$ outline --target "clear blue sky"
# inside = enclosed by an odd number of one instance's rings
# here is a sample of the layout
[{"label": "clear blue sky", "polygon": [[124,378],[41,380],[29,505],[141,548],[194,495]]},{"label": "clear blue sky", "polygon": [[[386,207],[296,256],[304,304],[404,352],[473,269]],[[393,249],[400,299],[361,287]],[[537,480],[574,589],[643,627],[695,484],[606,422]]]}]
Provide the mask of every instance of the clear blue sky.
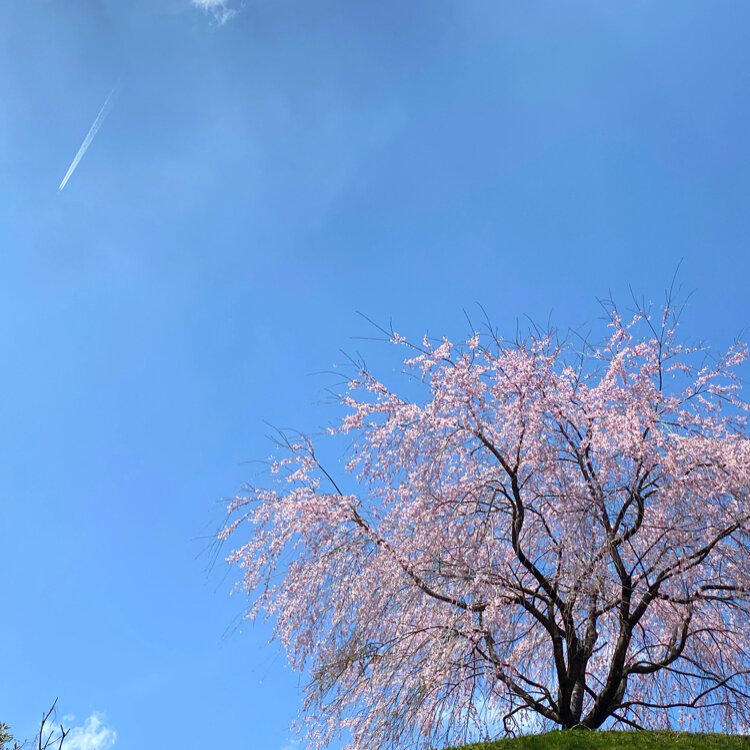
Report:
[{"label": "clear blue sky", "polygon": [[[220,563],[208,572],[207,539],[223,519],[220,499],[233,494],[254,471],[248,461],[269,455],[263,420],[313,431],[331,416],[319,403],[330,378],[309,375],[342,360],[339,350],[362,351],[375,371],[391,349],[349,338],[371,333],[356,309],[411,335],[467,333],[462,311],[481,301],[500,330],[513,334],[518,315],[574,326],[599,315],[596,296],[627,298],[629,287],[658,300],[682,257],[682,285],[694,294],[683,320],[686,334],[723,346],[750,323],[750,95],[749,2],[470,0],[247,0],[226,23],[183,0],[28,0],[0,3],[0,568],[2,575],[0,718],[25,735],[54,696],[77,727],[95,712],[117,733],[116,750],[229,748],[283,750],[300,700],[299,678],[289,672],[263,624],[235,629],[244,606]],[[117,85],[110,114],[62,194],[56,188],[109,91]]]}]

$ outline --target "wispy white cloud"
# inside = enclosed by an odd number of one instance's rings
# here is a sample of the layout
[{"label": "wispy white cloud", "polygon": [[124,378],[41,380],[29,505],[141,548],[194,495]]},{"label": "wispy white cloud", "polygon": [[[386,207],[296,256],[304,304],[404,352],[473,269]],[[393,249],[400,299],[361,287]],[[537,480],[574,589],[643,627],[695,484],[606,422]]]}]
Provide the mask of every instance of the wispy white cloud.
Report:
[{"label": "wispy white cloud", "polygon": [[[117,737],[116,731],[106,725],[104,713],[94,712],[81,725],[72,727],[64,742],[65,750],[108,750],[115,745]],[[70,717],[72,721],[75,717]]]},{"label": "wispy white cloud", "polygon": [[222,25],[238,13],[238,9],[230,4],[230,0],[191,0],[192,5],[211,15],[218,25]]}]

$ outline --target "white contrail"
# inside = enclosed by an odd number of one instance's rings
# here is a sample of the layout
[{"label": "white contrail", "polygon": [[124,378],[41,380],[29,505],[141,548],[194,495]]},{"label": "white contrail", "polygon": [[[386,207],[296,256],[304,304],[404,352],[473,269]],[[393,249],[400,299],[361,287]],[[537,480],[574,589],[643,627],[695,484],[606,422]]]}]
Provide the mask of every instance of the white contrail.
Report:
[{"label": "white contrail", "polygon": [[115,91],[114,87],[109,94],[76,154],[65,175],[59,186],[58,191],[62,191],[83,157],[97,133],[108,113],[110,101]]}]

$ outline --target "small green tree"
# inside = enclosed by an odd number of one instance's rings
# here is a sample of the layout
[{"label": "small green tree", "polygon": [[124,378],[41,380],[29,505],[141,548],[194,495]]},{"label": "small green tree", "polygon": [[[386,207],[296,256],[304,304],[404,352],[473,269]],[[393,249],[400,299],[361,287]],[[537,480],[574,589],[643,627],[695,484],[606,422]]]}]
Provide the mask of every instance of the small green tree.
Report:
[{"label": "small green tree", "polygon": [[[65,730],[61,724],[58,731],[53,727],[56,715],[56,706],[57,700],[56,698],[50,709],[43,714],[34,745],[35,750],[62,750],[64,741],[70,730]],[[0,722],[0,750],[21,750],[27,746],[27,740],[20,744],[15,740],[8,725]]]},{"label": "small green tree", "polygon": [[[9,725],[0,722],[0,750],[19,750],[20,746],[14,739],[11,733]],[[9,744],[13,742],[12,746]]]}]

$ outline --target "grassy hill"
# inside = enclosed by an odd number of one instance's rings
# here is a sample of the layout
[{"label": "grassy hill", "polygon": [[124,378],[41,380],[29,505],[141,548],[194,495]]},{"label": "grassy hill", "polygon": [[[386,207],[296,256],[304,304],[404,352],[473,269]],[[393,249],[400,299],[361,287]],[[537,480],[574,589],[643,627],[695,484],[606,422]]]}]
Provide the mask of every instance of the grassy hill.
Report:
[{"label": "grassy hill", "polygon": [[697,734],[663,731],[573,731],[561,732],[557,731],[539,735],[532,735],[486,743],[479,743],[446,750],[750,750],[750,735],[703,734]]}]

